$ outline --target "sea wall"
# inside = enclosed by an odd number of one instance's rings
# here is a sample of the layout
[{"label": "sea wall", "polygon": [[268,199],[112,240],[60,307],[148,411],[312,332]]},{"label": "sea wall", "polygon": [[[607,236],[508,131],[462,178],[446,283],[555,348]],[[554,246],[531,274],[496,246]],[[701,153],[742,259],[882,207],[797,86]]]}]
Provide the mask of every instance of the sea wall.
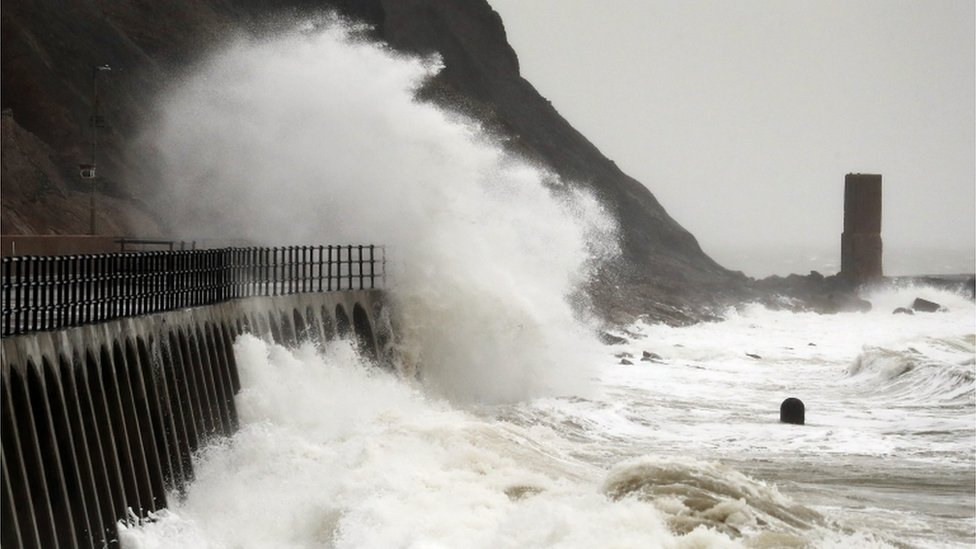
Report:
[{"label": "sea wall", "polygon": [[392,332],[382,290],[356,290],[352,291],[238,299],[218,304],[2,339],[2,427],[2,489],[0,495],[0,544],[6,548],[83,548],[108,546],[117,538],[116,522],[127,517],[144,518],[167,505],[167,496],[181,493],[194,476],[191,455],[210,439],[231,434],[238,426],[234,395],[241,389],[232,344],[239,333],[250,332],[290,346],[303,340],[324,341],[340,337],[353,338],[363,354],[387,364]]}]

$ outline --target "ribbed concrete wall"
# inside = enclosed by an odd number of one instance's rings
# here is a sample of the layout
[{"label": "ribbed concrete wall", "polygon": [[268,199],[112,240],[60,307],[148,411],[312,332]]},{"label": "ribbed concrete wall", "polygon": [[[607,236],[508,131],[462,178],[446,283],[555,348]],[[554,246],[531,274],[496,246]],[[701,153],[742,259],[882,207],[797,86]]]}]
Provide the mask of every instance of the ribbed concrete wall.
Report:
[{"label": "ribbed concrete wall", "polygon": [[381,290],[365,290],[242,299],[220,304],[55,331],[7,338],[2,341],[2,426],[2,487],[0,491],[0,543],[5,548],[87,548],[114,545],[117,521],[132,514],[142,517],[167,505],[167,493],[181,493],[193,476],[191,454],[213,437],[231,434],[238,426],[234,396],[241,386],[231,344],[238,334],[249,331],[288,345],[304,339],[326,340],[344,336],[355,337],[363,353],[383,361],[392,337]]}]

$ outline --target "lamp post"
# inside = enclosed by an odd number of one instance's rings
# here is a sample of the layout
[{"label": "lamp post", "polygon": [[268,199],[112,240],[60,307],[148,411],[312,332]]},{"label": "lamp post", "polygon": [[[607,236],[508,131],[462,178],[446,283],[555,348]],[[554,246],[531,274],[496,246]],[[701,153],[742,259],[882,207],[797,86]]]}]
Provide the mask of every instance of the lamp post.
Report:
[{"label": "lamp post", "polygon": [[99,66],[92,66],[92,87],[93,93],[92,114],[89,120],[89,125],[92,131],[91,144],[91,155],[90,164],[83,164],[79,166],[82,179],[90,179],[90,218],[89,235],[96,235],[96,216],[95,197],[96,175],[97,138],[98,127],[104,127],[104,121],[99,114],[98,79],[98,73],[105,71],[112,71],[111,67],[107,64]]}]

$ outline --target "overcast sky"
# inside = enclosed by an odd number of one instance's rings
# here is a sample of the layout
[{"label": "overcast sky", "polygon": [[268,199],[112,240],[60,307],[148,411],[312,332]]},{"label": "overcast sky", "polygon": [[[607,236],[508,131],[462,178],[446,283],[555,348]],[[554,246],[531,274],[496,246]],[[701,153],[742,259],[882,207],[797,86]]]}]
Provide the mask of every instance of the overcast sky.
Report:
[{"label": "overcast sky", "polygon": [[838,263],[843,214],[843,182],[846,172],[881,173],[884,179],[883,237],[887,273],[972,271],[976,228],[976,172],[974,38],[976,15],[973,0],[488,0],[501,15],[525,76],[570,122],[625,171],[647,185],[674,218],[695,235],[706,251],[726,266],[755,276],[829,266]]}]

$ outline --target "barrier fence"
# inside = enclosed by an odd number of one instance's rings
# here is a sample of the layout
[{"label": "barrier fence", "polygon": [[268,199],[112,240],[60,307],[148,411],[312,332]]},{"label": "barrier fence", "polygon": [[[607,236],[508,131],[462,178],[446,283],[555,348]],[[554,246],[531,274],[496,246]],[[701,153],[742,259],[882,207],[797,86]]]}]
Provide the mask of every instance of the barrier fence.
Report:
[{"label": "barrier fence", "polygon": [[287,295],[301,293],[373,289],[385,286],[385,247],[371,245],[331,245],[325,246],[256,247],[60,256],[16,256],[2,258],[2,337],[102,322],[122,318],[218,303],[244,297]]}]

